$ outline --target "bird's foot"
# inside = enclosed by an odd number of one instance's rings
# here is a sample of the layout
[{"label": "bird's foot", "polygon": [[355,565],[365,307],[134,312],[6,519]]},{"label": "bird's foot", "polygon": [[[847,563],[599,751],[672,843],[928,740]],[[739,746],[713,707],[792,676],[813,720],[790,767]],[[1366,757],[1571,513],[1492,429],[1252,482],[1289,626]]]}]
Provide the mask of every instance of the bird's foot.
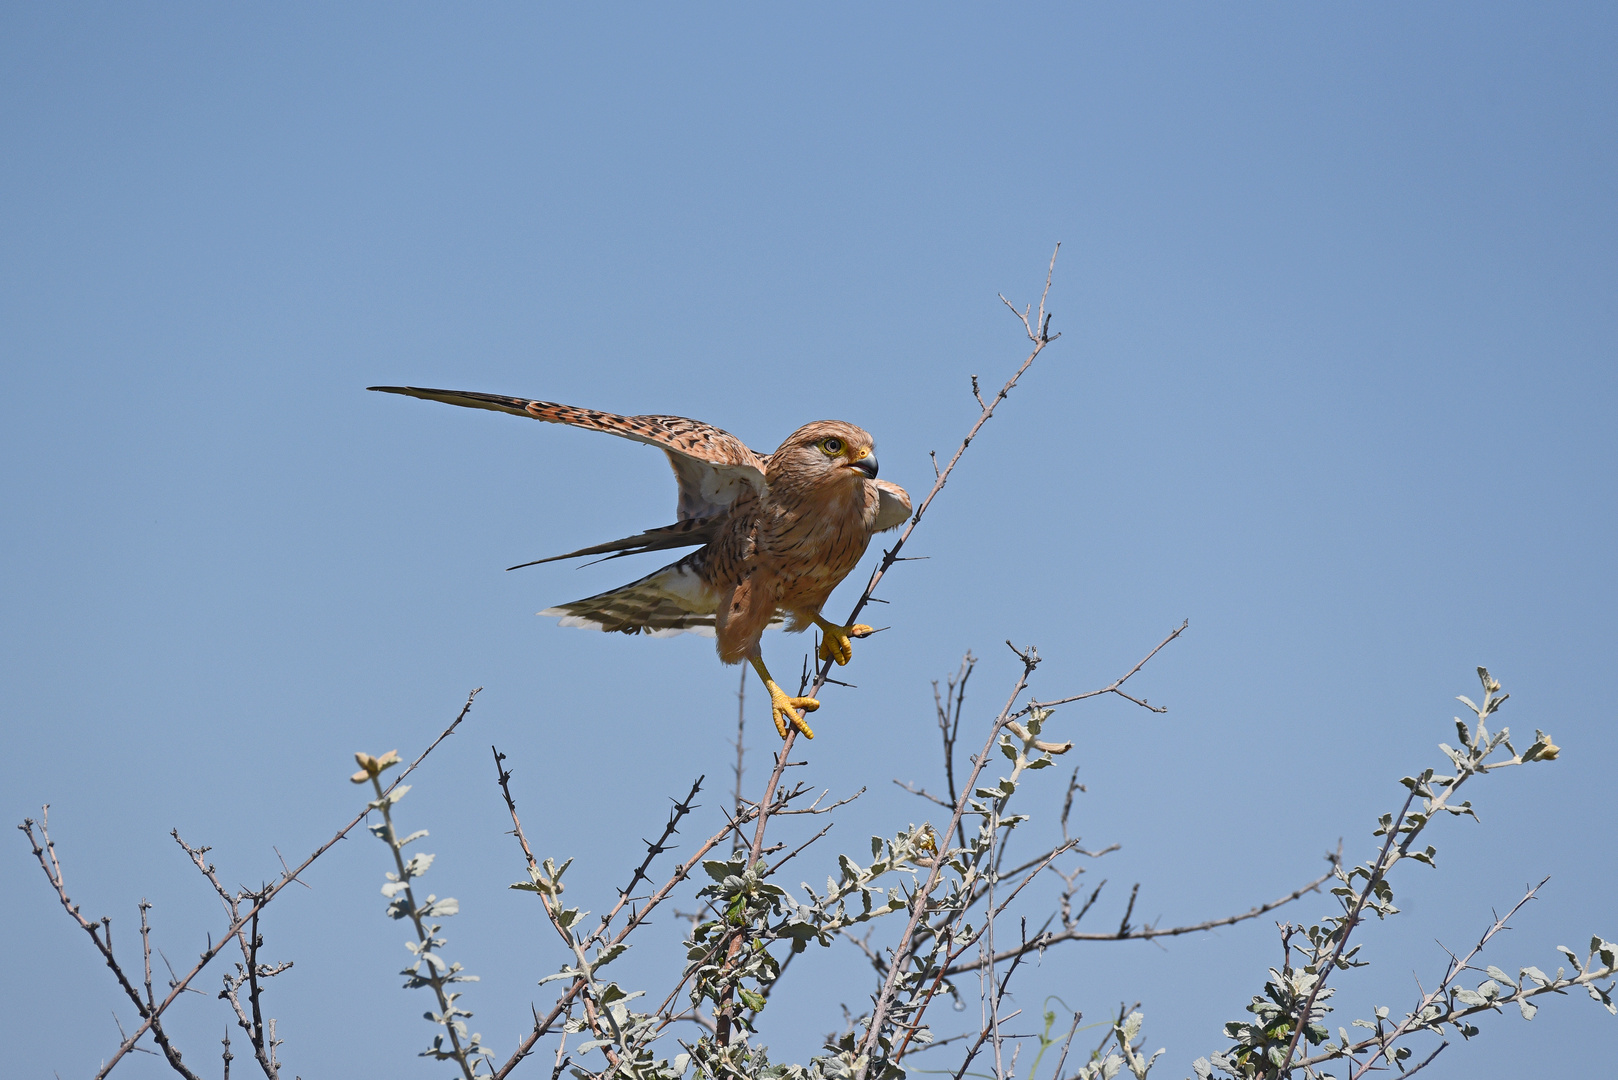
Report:
[{"label": "bird's foot", "polygon": [[819,700],[811,697],[790,697],[772,680],[766,680],[766,686],[771,698],[772,718],[781,737],[786,739],[789,725],[810,739],[814,739],[814,733],[804,720],[804,714],[817,710],[820,706]]},{"label": "bird's foot", "polygon": [[865,638],[876,631],[871,627],[862,623],[844,627],[817,619],[817,624],[820,628],[823,636],[817,654],[822,661],[833,660],[840,666],[848,664],[852,657],[851,638]]}]

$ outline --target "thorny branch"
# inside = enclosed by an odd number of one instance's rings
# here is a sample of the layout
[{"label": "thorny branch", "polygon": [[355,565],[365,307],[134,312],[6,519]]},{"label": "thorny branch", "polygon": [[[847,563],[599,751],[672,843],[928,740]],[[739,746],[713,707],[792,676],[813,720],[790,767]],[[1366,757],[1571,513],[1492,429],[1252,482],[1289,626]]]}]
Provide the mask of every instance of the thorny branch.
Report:
[{"label": "thorny branch", "polygon": [[[639,909],[632,911],[628,920],[602,947],[605,952],[620,944],[647,919],[651,912],[664,901],[710,851],[751,820],[759,811],[759,806],[750,806],[707,839],[686,861],[682,863],[657,891],[647,898]],[[549,1013],[536,1019],[532,1029],[522,1040],[513,1054],[494,1074],[494,1080],[504,1080],[517,1065],[530,1054],[538,1040],[546,1035],[586,986],[587,980],[582,976],[570,982]],[[531,873],[538,869],[530,862]]]},{"label": "thorny branch", "polygon": [[[947,861],[941,856],[934,859],[925,883],[912,898],[910,919],[894,950],[887,976],[879,992],[860,1052],[868,1064],[888,1011],[892,1006],[900,974],[905,969],[913,939],[929,898],[940,882]],[[968,793],[976,789],[977,781],[1002,731],[1011,718],[1013,705],[1026,687],[1029,678],[1039,662],[1038,653],[1031,649],[1023,655],[1023,670],[991,729],[982,751],[975,758],[972,770],[963,786]],[[945,836],[957,834],[967,806],[967,798],[958,799],[950,824],[944,831]],[[865,1072],[863,1067],[859,1073],[862,1080]]]},{"label": "thorny branch", "polygon": [[1124,692],[1120,687],[1136,674],[1163,648],[1183,633],[1188,627],[1187,619],[1127,673],[1110,685],[1096,690],[1043,702],[1031,702],[1024,711],[1037,708],[1046,709],[1111,693],[1121,697],[1153,712],[1162,713],[1167,711],[1166,707],[1151,706],[1144,698],[1136,698]]},{"label": "thorny branch", "polygon": [[[977,388],[976,376],[972,378],[974,395],[980,403],[980,414],[947,464],[938,474],[933,486],[917,507],[904,531],[882,558],[845,621],[845,626],[854,624],[865,607],[873,600],[876,589],[887,572],[900,558],[901,551],[933,501],[946,485],[953,470],[974,439],[1042,351],[1062,335],[1049,333],[1050,314],[1045,309],[1060,243],[1053,251],[1037,314],[1031,322],[1028,311],[1016,312],[1033,347],[1023,362],[992,399],[984,402]],[[749,865],[757,862],[761,853],[769,813],[768,809],[797,737],[796,728],[789,727],[785,740],[777,753],[775,767],[767,783],[749,855]],[[808,692],[809,697],[817,696],[830,679],[832,659],[820,663]],[[727,1002],[720,1015],[718,1043],[728,1043],[733,1006]],[[739,935],[731,946],[731,957],[742,947]]]},{"label": "thorny branch", "polygon": [[[1334,858],[1333,869],[1284,896],[1237,914],[1193,924],[1162,928],[1152,926],[1130,927],[1122,925],[1118,931],[1093,933],[1074,930],[1048,932],[1037,936],[1019,947],[998,953],[992,959],[996,965],[1030,951],[1037,951],[1065,941],[1116,941],[1149,940],[1207,931],[1253,919],[1299,899],[1309,893],[1318,892],[1321,885],[1333,877],[1338,856]],[[949,967],[945,974],[952,976],[978,969],[981,960]]]},{"label": "thorny branch", "polygon": [[[275,1058],[274,1020],[270,1021],[268,1041],[260,1003],[262,987],[259,980],[277,975],[293,966],[291,961],[272,966],[258,964],[257,954],[263,940],[258,932],[258,916],[253,916],[249,929],[238,932],[235,936],[242,953],[242,961],[236,965],[237,975],[224,975],[224,987],[219,996],[230,1004],[241,1028],[247,1033],[257,1061],[269,1080],[278,1080],[280,1064]],[[170,834],[214,889],[231,921],[237,921],[242,900],[258,900],[261,891],[243,890],[234,894],[222,884],[213,865],[205,859],[211,847],[203,846],[193,848],[173,829]],[[244,1009],[239,998],[239,989],[245,983],[249,985],[249,1009]]]},{"label": "thorny branch", "polygon": [[[180,1052],[171,1043],[159,1020],[162,1010],[151,1003],[149,969],[149,951],[146,955],[148,996],[144,1001],[139,991],[129,980],[115,958],[110,938],[110,918],[103,918],[99,923],[88,920],[71,900],[66,890],[63,874],[48,828],[49,805],[45,805],[38,822],[29,817],[19,827],[29,839],[33,853],[65,910],[89,936],[127,997],[131,1000],[143,1022],[134,1036],[125,1038],[120,1054],[149,1029],[171,1067],[189,1080],[201,1080],[182,1062]],[[147,938],[145,913],[149,905],[142,901],[141,908],[143,942]],[[34,832],[36,825],[39,831],[37,839]]]},{"label": "thorny branch", "polygon": [[[95,1074],[95,1080],[103,1080],[149,1030],[168,1054],[165,1037],[159,1038],[160,1018],[210,962],[287,886],[298,879],[299,875],[359,825],[369,813],[369,808],[341,828],[295,868],[283,873],[281,877],[262,891],[249,910],[235,918],[223,933],[202,952],[196,964],[184,976],[171,980],[171,991],[161,1002],[140,1008],[142,1021]],[[412,773],[434,749],[456,730],[469,713],[479,689],[471,692],[457,717],[389,786],[390,791]],[[98,944],[120,984],[137,1001],[138,997],[111,955],[111,949]],[[35,852],[53,885],[60,880],[59,868],[54,877],[34,841]],[[85,920],[66,900],[65,893],[58,890],[68,911],[84,926]],[[28,819],[19,827],[33,841],[33,819]],[[170,1063],[179,1069],[177,1051]],[[55,863],[54,849],[50,847],[50,860]]]}]

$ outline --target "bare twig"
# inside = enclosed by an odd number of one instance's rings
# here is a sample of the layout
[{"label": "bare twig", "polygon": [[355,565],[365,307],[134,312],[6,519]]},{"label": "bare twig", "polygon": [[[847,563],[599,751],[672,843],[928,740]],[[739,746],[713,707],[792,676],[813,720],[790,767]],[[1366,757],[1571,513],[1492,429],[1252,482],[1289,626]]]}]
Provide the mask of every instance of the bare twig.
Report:
[{"label": "bare twig", "polygon": [[[684,800],[675,802],[663,832],[656,841],[645,841],[647,852],[643,862],[635,870],[628,886],[620,890],[618,902],[603,917],[597,929],[584,944],[588,946],[602,939],[610,924],[628,901],[639,882],[650,881],[648,871],[655,857],[671,849],[668,842],[678,831],[677,826],[686,815],[699,806],[692,801],[700,791],[705,775],[696,779]],[[510,771],[504,771],[502,775],[509,781]],[[495,750],[498,762],[504,758]],[[502,790],[506,791],[506,783],[502,782]]]},{"label": "bare twig", "polygon": [[734,815],[740,818],[743,803],[742,784],[745,756],[744,742],[745,720],[745,689],[747,681],[747,666],[742,664],[737,694],[738,705],[737,728],[735,741],[736,759],[734,770]]},{"label": "bare twig", "polygon": [[923,798],[943,808],[952,810],[955,803],[933,795],[922,788],[918,787],[911,783],[895,779],[893,783],[910,793]]},{"label": "bare twig", "polygon": [[[1068,1052],[1079,1026],[1082,1016],[1082,1012],[1075,1011],[1073,1020],[1068,1033],[1064,1040],[1059,1058],[1052,1075],[1055,1080],[1061,1080],[1063,1073],[1063,1069]],[[1034,1080],[1031,1074],[1030,1080]]]},{"label": "bare twig", "polygon": [[[141,1024],[129,1035],[95,1075],[95,1080],[103,1080],[149,1029],[153,1031],[155,1041],[158,1018],[188,988],[190,983],[242,929],[250,920],[305,870],[363,821],[370,811],[368,807],[320,846],[296,868],[284,874],[263,892],[251,910],[235,919],[215,944],[211,941],[194,966],[186,975],[174,981],[170,993],[144,1016]],[[396,786],[412,773],[441,742],[455,731],[468,714],[479,689],[471,693],[456,719],[406,768],[397,776],[388,790]],[[29,821],[19,828],[26,828],[33,822]]]},{"label": "bare twig", "polygon": [[[946,781],[949,798],[947,806],[953,807],[958,797],[954,774],[954,751],[962,715],[966,685],[975,667],[976,659],[968,649],[955,675],[947,680],[945,693],[940,696],[937,681],[933,683],[936,716],[940,730]],[[964,825],[957,830],[956,841],[958,845],[965,847]]]},{"label": "bare twig", "polygon": [[1028,709],[1038,708],[1043,709],[1099,696],[1110,693],[1124,698],[1153,712],[1162,713],[1167,711],[1166,707],[1151,706],[1144,698],[1136,698],[1124,692],[1120,687],[1136,674],[1163,648],[1183,633],[1188,628],[1188,619],[1182,625],[1171,633],[1127,673],[1106,687],[1078,694],[1047,701],[1030,703]]},{"label": "bare twig", "polygon": [[[1025,313],[1019,315],[1033,348],[1023,362],[992,399],[985,403],[977,393],[974,375],[974,394],[978,397],[981,408],[980,414],[947,464],[938,475],[933,486],[914,511],[909,523],[875,569],[866,587],[854,605],[844,625],[852,625],[870,601],[879,583],[895,562],[900,561],[900,552],[933,501],[945,487],[952,472],[978,433],[993,415],[998,404],[1008,396],[1023,375],[1046,347],[1062,335],[1049,332],[1049,316],[1045,308],[1060,244],[1056,244],[1051,257],[1037,319],[1031,324]],[[821,662],[810,696],[815,696],[830,674],[832,660]]]},{"label": "bare twig", "polygon": [[[180,1052],[172,1044],[158,1019],[162,1010],[153,1006],[149,997],[144,1001],[139,991],[130,981],[115,958],[111,943],[109,917],[95,923],[84,917],[67,893],[61,866],[48,830],[48,804],[42,808],[41,820],[26,819],[19,827],[29,839],[34,854],[64,909],[90,937],[121,988],[134,1005],[142,1021],[134,1035],[124,1037],[118,1057],[128,1052],[148,1029],[171,1067],[189,1080],[201,1080],[182,1062]],[[143,942],[148,936],[145,913],[148,905],[143,902],[141,908]],[[111,1068],[110,1064],[103,1067],[102,1076]],[[34,833],[36,823],[39,830],[38,839]],[[147,965],[149,989],[149,951]]]},{"label": "bare twig", "polygon": [[[1318,892],[1320,886],[1331,879],[1335,868],[1282,897],[1240,913],[1193,924],[1162,928],[1150,926],[1127,927],[1128,913],[1119,931],[1090,933],[1067,930],[1041,934],[1019,948],[996,954],[993,961],[998,964],[1012,958],[1017,952],[1039,950],[1067,941],[1116,941],[1147,940],[1207,931],[1253,919],[1294,901],[1311,892]],[[978,962],[950,966],[945,974],[951,976],[976,969]],[[1095,901],[1106,882],[1102,881],[1073,922],[1077,922]]]},{"label": "bare twig", "polygon": [[[612,1047],[617,1026],[605,1024],[596,1000],[592,966],[583,943],[577,940],[561,918],[560,906],[555,894],[561,890],[559,880],[542,880],[544,875],[525,835],[509,785],[511,774],[504,766],[505,756],[491,746],[497,770],[497,780],[514,826],[513,832],[524,854],[531,879],[536,885],[535,892],[551,924],[573,955],[584,982],[582,997],[587,1021],[610,1065],[616,1069],[621,1060]],[[631,889],[653,857],[654,853],[650,853],[631,881]],[[700,784],[700,779],[693,787],[693,797]],[[671,817],[671,825],[678,817]]]},{"label": "bare twig", "polygon": [[[237,966],[239,979],[227,974],[224,978],[225,989],[219,995],[230,1004],[238,1019],[238,1024],[248,1036],[256,1059],[268,1080],[278,1080],[279,1063],[275,1059],[273,1045],[266,1046],[259,997],[258,977],[268,974],[276,974],[292,965],[288,962],[274,969],[259,970],[256,950],[263,944],[257,930],[258,917],[255,913],[251,918],[251,931],[241,930],[234,935],[242,954],[242,961]],[[249,892],[232,893],[220,882],[214,865],[206,861],[209,846],[192,847],[172,828],[171,836],[212,886],[221,901],[227,916],[233,923],[238,919],[242,899],[257,899],[258,894]],[[238,991],[244,981],[250,984],[251,1017],[239,1000]],[[290,872],[282,859],[284,870]]]}]

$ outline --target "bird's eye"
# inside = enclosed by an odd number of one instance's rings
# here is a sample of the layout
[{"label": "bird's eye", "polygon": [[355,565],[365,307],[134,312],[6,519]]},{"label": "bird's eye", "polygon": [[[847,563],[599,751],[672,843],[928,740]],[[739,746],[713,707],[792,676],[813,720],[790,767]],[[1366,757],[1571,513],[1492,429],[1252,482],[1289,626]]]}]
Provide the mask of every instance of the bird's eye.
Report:
[{"label": "bird's eye", "polygon": [[835,456],[843,452],[844,448],[844,444],[842,440],[835,437],[824,439],[820,444],[823,451],[829,455]]}]

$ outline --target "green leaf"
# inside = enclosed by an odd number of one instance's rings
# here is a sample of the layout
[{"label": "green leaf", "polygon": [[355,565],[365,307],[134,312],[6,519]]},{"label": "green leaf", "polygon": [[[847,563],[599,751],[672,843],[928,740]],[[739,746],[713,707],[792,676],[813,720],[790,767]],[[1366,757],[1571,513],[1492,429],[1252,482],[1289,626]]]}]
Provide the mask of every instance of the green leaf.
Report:
[{"label": "green leaf", "polygon": [[761,994],[746,988],[740,988],[737,993],[745,1006],[755,1012],[761,1011],[765,1008],[766,1000]]},{"label": "green leaf", "polygon": [[742,865],[738,862],[714,860],[706,860],[701,863],[703,868],[715,882],[723,883],[727,877],[740,875]]}]

